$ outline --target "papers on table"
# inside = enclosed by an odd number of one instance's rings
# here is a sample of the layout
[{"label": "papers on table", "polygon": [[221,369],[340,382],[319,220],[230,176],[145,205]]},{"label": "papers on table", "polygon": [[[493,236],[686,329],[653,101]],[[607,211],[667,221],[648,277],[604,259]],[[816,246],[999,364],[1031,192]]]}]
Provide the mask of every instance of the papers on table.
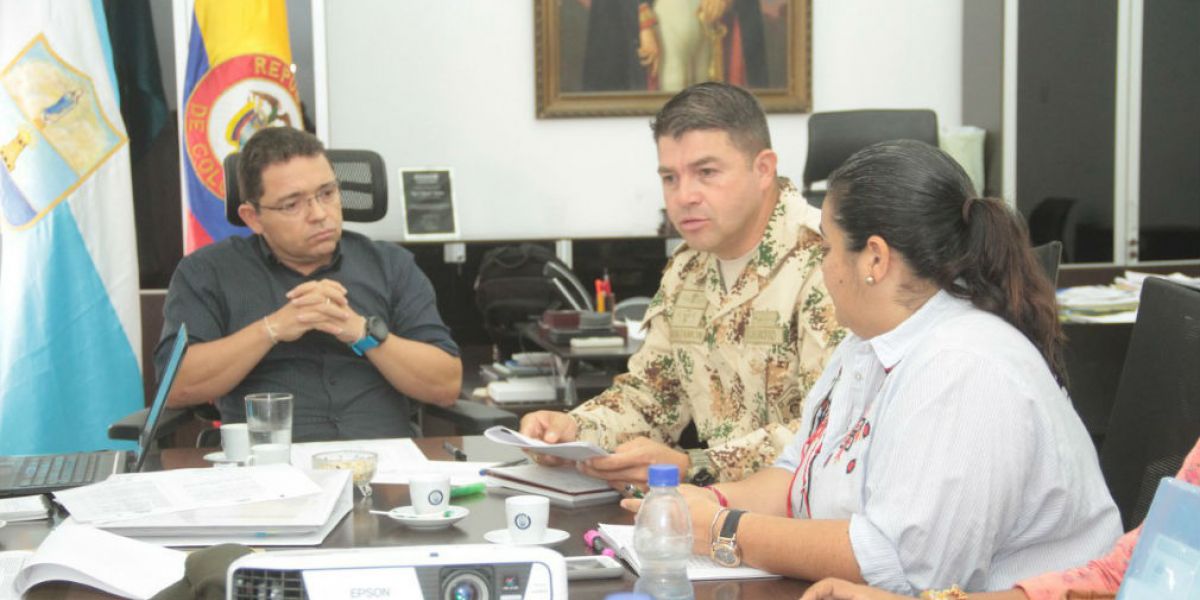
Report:
[{"label": "papers on table", "polygon": [[1142,285],[1147,277],[1161,277],[1185,285],[1200,288],[1200,278],[1192,278],[1179,273],[1163,275],[1132,271],[1126,271],[1124,276],[1118,276],[1111,285],[1080,286],[1058,290],[1057,297],[1061,315],[1068,322],[1091,323],[1135,323]]},{"label": "papers on table", "polygon": [[325,533],[313,539],[324,528],[326,534],[352,507],[351,471],[345,470],[321,470],[308,473],[319,489],[319,493],[290,498],[195,509],[132,519],[102,521],[93,524],[110,532],[171,546],[197,546],[228,542],[256,545],[301,545],[318,544],[324,539]]},{"label": "papers on table", "polygon": [[0,499],[0,521],[16,522],[45,519],[49,517],[49,509],[43,495],[32,495],[30,496],[22,496]]},{"label": "papers on table", "polygon": [[265,465],[233,469],[181,469],[157,472],[116,474],[96,484],[55,492],[55,499],[66,508],[77,522],[111,521],[191,510],[297,497],[317,493],[321,489],[304,472],[290,465]]},{"label": "papers on table", "polygon": [[607,451],[589,442],[571,442],[555,444],[551,444],[525,436],[504,426],[495,426],[486,430],[484,434],[488,439],[501,444],[513,446],[576,461],[585,460],[589,458],[610,455]]},{"label": "papers on table", "polygon": [[[779,576],[760,569],[744,566],[730,568],[721,566],[706,556],[692,554],[689,559],[687,570],[688,579],[692,581],[705,580],[774,578]],[[634,547],[634,526],[606,524],[600,523],[598,530],[603,539],[612,547],[616,549],[618,555],[627,562],[634,571],[640,573],[641,564]]]},{"label": "papers on table", "polygon": [[298,443],[292,445],[292,464],[307,469],[311,464],[313,455],[322,452],[341,450],[368,450],[378,454],[376,473],[371,483],[384,484],[407,484],[410,477],[417,474],[434,473],[449,475],[453,486],[466,485],[483,481],[479,471],[496,463],[485,462],[430,461],[412,440],[407,439],[388,439]]},{"label": "papers on table", "polygon": [[0,597],[19,597],[32,586],[46,581],[59,580],[81,583],[117,596],[137,599],[148,598],[182,578],[186,554],[102,531],[91,527],[64,523],[52,531],[35,552],[19,551],[0,553]]}]

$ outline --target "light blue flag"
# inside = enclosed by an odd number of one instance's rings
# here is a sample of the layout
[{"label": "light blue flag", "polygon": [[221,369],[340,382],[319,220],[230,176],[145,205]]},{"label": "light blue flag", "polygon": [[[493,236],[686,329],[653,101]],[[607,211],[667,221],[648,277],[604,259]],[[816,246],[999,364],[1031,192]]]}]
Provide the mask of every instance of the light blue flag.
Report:
[{"label": "light blue flag", "polygon": [[107,425],[144,405],[140,367],[140,309],[128,143],[120,115],[104,14],[100,2],[0,0],[0,415],[0,454],[28,454],[125,447],[106,438]]}]

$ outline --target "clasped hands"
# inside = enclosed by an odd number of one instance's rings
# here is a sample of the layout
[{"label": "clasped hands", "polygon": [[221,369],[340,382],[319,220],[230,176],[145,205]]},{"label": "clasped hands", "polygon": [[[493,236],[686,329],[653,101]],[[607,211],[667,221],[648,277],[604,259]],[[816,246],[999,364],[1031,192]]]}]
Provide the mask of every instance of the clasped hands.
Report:
[{"label": "clasped hands", "polygon": [[285,294],[288,300],[280,309],[266,317],[277,341],[294,341],[312,329],[328,333],[344,343],[350,344],[361,338],[365,330],[365,318],[356,313],[349,305],[346,288],[337,281],[325,279],[303,283]]}]

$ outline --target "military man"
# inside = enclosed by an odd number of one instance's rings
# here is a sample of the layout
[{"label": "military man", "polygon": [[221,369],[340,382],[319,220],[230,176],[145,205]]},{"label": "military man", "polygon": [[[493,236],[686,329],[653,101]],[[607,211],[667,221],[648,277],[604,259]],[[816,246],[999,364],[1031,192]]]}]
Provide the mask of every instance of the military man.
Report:
[{"label": "military man", "polygon": [[[765,116],[758,101],[742,88],[712,81],[686,88],[663,107],[652,124],[667,215],[686,242],[671,259],[645,317],[648,328],[645,344],[630,360],[628,373],[618,376],[609,389],[570,412],[538,411],[523,417],[522,433],[551,443],[587,439],[615,452],[580,464],[580,469],[620,487],[644,483],[650,463],[676,463],[693,483],[737,480],[771,463],[796,432],[803,399],[843,334],[837,325],[820,275],[820,211],[808,205],[795,186],[776,174],[777,156],[772,150]],[[683,430],[692,421],[705,448],[685,450],[675,447]],[[537,456],[545,464],[559,463],[554,457]]]}]

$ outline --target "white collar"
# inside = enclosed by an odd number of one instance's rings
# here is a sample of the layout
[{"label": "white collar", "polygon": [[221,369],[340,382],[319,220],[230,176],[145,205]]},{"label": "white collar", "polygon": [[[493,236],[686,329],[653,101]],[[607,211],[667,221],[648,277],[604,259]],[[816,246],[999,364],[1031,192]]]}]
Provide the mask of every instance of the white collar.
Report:
[{"label": "white collar", "polygon": [[916,347],[941,323],[950,317],[970,310],[973,305],[967,300],[954,297],[944,290],[939,290],[914,313],[892,330],[867,340],[884,369],[889,371]]}]

